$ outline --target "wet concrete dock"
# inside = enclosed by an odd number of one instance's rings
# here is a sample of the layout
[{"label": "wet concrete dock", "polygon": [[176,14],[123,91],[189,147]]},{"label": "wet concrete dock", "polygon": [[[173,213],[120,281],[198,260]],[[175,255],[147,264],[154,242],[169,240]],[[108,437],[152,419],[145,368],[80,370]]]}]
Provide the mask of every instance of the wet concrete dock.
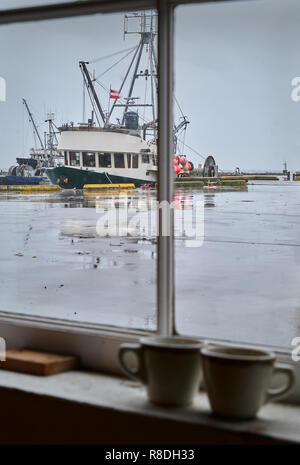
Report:
[{"label": "wet concrete dock", "polygon": [[[189,208],[198,200],[204,201],[204,244],[200,247],[187,247],[183,237],[176,237],[176,323],[179,331],[186,334],[290,347],[292,337],[300,335],[300,184],[289,182],[248,182],[247,190],[175,189],[175,204],[181,208]],[[145,329],[155,329],[156,267],[156,241],[151,234],[139,238],[110,235],[99,237],[96,226],[101,211],[124,208],[114,194],[97,198],[84,196],[82,192],[64,191],[60,193],[34,194],[0,193],[1,228],[0,233],[0,294],[1,310],[25,314],[70,320]],[[127,206],[141,210],[141,205],[147,207],[155,197],[155,191],[139,191],[125,194]]]}]

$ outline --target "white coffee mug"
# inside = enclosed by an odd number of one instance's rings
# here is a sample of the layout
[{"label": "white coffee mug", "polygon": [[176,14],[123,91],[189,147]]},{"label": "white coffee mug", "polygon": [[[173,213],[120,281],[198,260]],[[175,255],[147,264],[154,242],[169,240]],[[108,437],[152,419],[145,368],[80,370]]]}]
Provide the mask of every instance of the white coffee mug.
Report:
[{"label": "white coffee mug", "polygon": [[[151,402],[162,405],[177,406],[183,406],[191,404],[195,395],[199,388],[202,378],[201,357],[200,352],[201,344],[198,340],[180,337],[166,337],[155,336],[140,339],[140,344],[122,344],[119,351],[119,360],[124,371],[129,377],[140,381],[146,385],[149,398]],[[136,370],[129,368],[125,360],[126,355],[131,352],[135,354],[138,360],[138,366]]]},{"label": "white coffee mug", "polygon": [[[294,371],[290,365],[280,364],[275,364],[276,359],[275,354],[271,352],[237,347],[221,347],[208,345],[201,349],[205,385],[213,412],[218,415],[238,419],[247,419],[255,417],[261,406],[270,401],[279,399],[290,393],[295,383]],[[286,378],[286,383],[281,387],[274,389],[270,388],[271,380],[273,374],[283,374]]]}]

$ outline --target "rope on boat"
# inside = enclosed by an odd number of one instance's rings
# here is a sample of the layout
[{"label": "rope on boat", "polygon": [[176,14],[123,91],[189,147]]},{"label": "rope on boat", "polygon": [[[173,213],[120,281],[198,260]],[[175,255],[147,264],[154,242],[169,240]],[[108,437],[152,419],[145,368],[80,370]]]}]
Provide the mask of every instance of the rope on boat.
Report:
[{"label": "rope on boat", "polygon": [[[194,149],[187,144],[185,142],[185,146],[191,150],[193,152],[199,156],[203,159],[204,159],[205,161],[206,157],[202,155]],[[182,144],[183,141],[179,139],[178,139]]]},{"label": "rope on boat", "polygon": [[113,184],[110,178],[109,177],[108,173],[106,172],[104,172],[104,173],[110,184]]}]

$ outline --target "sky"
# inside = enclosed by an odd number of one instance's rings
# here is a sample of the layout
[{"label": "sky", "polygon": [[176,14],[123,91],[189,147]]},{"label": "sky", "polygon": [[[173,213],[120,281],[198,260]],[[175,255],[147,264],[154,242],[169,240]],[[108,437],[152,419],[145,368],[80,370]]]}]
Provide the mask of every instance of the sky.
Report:
[{"label": "sky", "polygon": [[[187,146],[204,156],[213,155],[220,169],[234,169],[281,170],[285,160],[291,170],[300,169],[300,102],[294,102],[291,97],[293,77],[300,76],[300,0],[248,0],[238,3],[192,5],[177,8],[175,30],[175,93],[183,112],[190,120],[185,139],[185,153],[196,165],[204,160]],[[69,121],[82,122],[82,78],[77,61],[102,57],[134,46],[139,38],[131,36],[123,40],[123,15],[115,14],[55,20],[4,26],[0,26],[0,77],[5,78],[7,87],[6,102],[0,102],[0,168],[7,168],[13,164],[16,157],[27,155],[34,142],[32,131],[22,104],[22,98],[26,98],[42,134],[44,130],[43,121],[48,111],[56,112],[56,125]],[[118,87],[129,62],[125,61],[101,78],[101,82],[108,87]],[[122,55],[99,61],[90,67],[98,75]],[[0,0],[0,8],[25,5],[27,0]],[[97,87],[103,105],[107,108],[108,101],[100,87]],[[138,86],[138,91],[143,99],[143,89]]]}]

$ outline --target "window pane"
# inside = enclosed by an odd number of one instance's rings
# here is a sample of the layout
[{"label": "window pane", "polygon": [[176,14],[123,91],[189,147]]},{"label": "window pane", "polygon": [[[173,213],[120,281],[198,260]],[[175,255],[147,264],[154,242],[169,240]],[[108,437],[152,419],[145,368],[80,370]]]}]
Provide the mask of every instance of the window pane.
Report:
[{"label": "window pane", "polygon": [[72,166],[79,166],[80,164],[80,152],[69,152],[70,164]]},{"label": "window pane", "polygon": [[95,167],[95,153],[87,152],[83,152],[83,166],[88,167]]},{"label": "window pane", "polygon": [[[6,81],[6,102],[1,101],[3,94],[0,87],[1,169],[18,174],[20,183],[35,177],[34,181],[50,185],[57,191],[49,192],[21,193],[2,189],[4,178],[0,175],[0,290],[1,310],[19,314],[145,330],[156,330],[156,232],[151,226],[151,218],[155,217],[156,191],[154,187],[147,189],[110,189],[111,184],[156,184],[156,173],[153,169],[148,176],[145,169],[124,168],[125,156],[147,148],[156,140],[157,128],[149,127],[144,141],[142,128],[144,121],[153,122],[152,91],[156,90],[156,73],[153,52],[157,58],[156,46],[157,36],[148,35],[141,51],[141,58],[138,69],[139,75],[130,98],[131,83],[139,54],[137,49],[141,40],[141,26],[146,19],[146,29],[150,27],[153,18],[149,12],[138,14],[128,13],[126,18],[121,14],[96,15],[0,26],[1,77]],[[90,98],[91,83],[84,81],[90,76],[103,112],[104,122],[99,108]],[[46,173],[44,165],[40,170],[36,163],[46,155],[53,165]],[[33,130],[31,118],[21,100],[24,95],[42,141]],[[117,95],[135,53],[136,58],[120,95]],[[86,185],[103,185],[98,190],[82,188]],[[67,166],[64,162],[65,152],[69,158]],[[55,115],[47,116],[51,109],[55,109]],[[13,154],[22,162],[17,164]],[[154,144],[151,156],[156,153]]]},{"label": "window pane", "polygon": [[64,157],[65,165],[68,165],[68,153],[66,152],[64,152]]},{"label": "window pane", "polygon": [[133,168],[138,168],[138,163],[139,155],[137,154],[132,154],[132,161],[133,159],[132,164]]},{"label": "window pane", "polygon": [[115,164],[115,168],[125,168],[124,154],[122,153],[115,153],[114,156]]},{"label": "window pane", "polygon": [[[185,114],[189,122],[186,132],[177,133],[177,153],[193,162],[195,170],[191,173],[180,160],[175,160],[182,178],[176,179],[174,203],[177,214],[186,214],[186,223],[177,223],[176,254],[176,324],[179,333],[248,343],[267,344],[289,348],[294,337],[299,336],[300,300],[299,250],[300,224],[299,218],[300,183],[292,180],[292,173],[299,170],[299,117],[300,103],[293,102],[291,80],[298,75],[300,33],[297,19],[300,13],[300,4],[290,0],[283,2],[239,2],[185,6],[176,9],[176,84],[175,121],[184,121]],[[219,178],[206,179],[214,174],[208,171],[213,167]],[[189,176],[199,183],[195,187],[187,182]],[[240,174],[253,176],[246,180]]]},{"label": "window pane", "polygon": [[142,163],[147,163],[148,165],[149,161],[149,154],[142,154]]},{"label": "window pane", "polygon": [[127,167],[130,168],[131,168],[131,154],[127,154]]},{"label": "window pane", "polygon": [[99,153],[99,167],[111,167],[111,154],[109,153]]}]

